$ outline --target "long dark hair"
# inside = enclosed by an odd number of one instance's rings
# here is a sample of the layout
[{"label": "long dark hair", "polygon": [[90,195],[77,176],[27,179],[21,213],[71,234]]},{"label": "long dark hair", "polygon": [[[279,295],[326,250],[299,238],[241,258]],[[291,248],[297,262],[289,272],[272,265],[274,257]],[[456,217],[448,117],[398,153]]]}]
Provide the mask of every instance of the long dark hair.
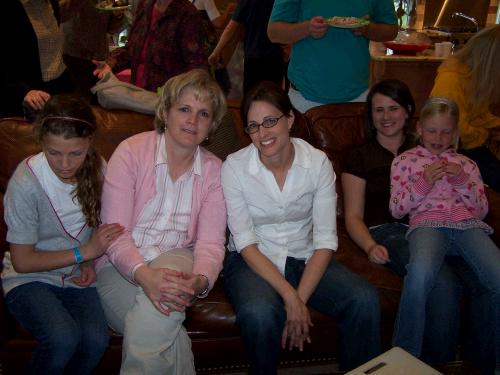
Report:
[{"label": "long dark hair", "polygon": [[[61,136],[66,139],[75,138],[88,138],[92,140],[96,132],[96,119],[92,110],[85,100],[74,95],[61,94],[50,98],[38,115],[33,130],[35,140],[41,145],[46,134]],[[91,227],[97,227],[100,223],[101,197],[103,177],[102,172],[102,158],[95,149],[91,141],[84,162],[74,176],[77,182],[72,194],[80,204],[87,223]]]},{"label": "long dark hair", "polygon": [[408,115],[405,124],[405,133],[407,134],[411,128],[412,121],[415,110],[415,103],[410,90],[404,82],[396,79],[388,79],[379,82],[372,87],[367,97],[365,113],[366,113],[366,119],[367,133],[368,137],[376,137],[376,129],[374,125],[372,113],[372,107],[373,95],[378,94],[389,97],[404,108]]}]

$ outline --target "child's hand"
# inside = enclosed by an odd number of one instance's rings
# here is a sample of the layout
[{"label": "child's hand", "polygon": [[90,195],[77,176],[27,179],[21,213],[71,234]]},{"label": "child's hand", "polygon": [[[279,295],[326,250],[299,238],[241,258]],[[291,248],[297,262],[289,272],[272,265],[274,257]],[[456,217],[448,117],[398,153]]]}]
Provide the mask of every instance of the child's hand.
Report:
[{"label": "child's hand", "polygon": [[460,164],[449,162],[448,161],[445,165],[445,169],[447,176],[449,176],[451,177],[459,175],[463,170],[462,166]]},{"label": "child's hand", "polygon": [[81,287],[87,287],[91,285],[96,279],[96,274],[95,270],[93,266],[93,261],[89,261],[82,263],[80,266],[80,276],[74,277],[72,279],[73,282],[77,285]]},{"label": "child's hand", "polygon": [[112,224],[103,224],[96,229],[93,233],[89,242],[81,247],[82,253],[84,260],[89,260],[94,259],[102,255],[107,249],[112,242],[124,232],[124,227],[119,224],[116,223]]},{"label": "child's hand", "polygon": [[430,165],[429,167],[424,170],[424,172],[423,176],[426,181],[429,185],[434,185],[436,181],[440,180],[443,177],[447,174],[446,169],[447,161],[443,160],[438,160]]}]

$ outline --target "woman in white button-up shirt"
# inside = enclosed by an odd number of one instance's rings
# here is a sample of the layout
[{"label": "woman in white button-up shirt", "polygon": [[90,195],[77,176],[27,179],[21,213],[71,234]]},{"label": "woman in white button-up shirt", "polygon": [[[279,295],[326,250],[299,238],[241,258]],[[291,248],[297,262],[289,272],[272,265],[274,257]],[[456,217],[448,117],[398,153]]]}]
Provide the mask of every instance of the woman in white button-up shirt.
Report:
[{"label": "woman in white button-up shirt", "polygon": [[289,133],[293,125],[296,113],[284,91],[279,86],[265,81],[251,90],[242,103],[242,117],[246,131],[252,139],[251,145],[229,156],[223,166],[222,183],[228,211],[228,221],[231,234],[228,253],[224,266],[224,282],[226,291],[234,307],[250,361],[252,374],[275,374],[280,347],[303,350],[304,343],[310,342],[309,330],[312,324],[307,305],[336,318],[343,341],[339,364],[343,370],[355,367],[379,353],[379,303],[375,288],[365,280],[351,272],[332,258],[333,251],[337,249],[335,174],[326,154],[298,138],[290,138]]}]

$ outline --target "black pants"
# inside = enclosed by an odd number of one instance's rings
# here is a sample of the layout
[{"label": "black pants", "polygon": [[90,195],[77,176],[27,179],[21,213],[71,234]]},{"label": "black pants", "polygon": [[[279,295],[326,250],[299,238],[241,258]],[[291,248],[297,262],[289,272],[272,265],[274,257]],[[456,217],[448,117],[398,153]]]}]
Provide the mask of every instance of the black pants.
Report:
[{"label": "black pants", "polygon": [[249,58],[245,57],[244,62],[244,77],[243,90],[245,94],[254,86],[261,81],[265,80],[274,82],[281,86],[282,85],[285,71],[285,67],[281,50],[278,52],[262,58]]},{"label": "black pants", "polygon": [[482,176],[484,183],[488,185],[493,189],[500,192],[500,160],[485,146],[479,147],[467,150],[460,150],[460,152],[471,159],[477,164]]},{"label": "black pants", "polygon": [[75,93],[89,100],[92,98],[92,94],[90,88],[94,86],[97,82],[98,78],[93,75],[93,71],[95,70],[96,66],[89,60],[78,58],[67,55],[63,55],[64,62],[67,68],[68,73],[74,85],[74,89]]}]

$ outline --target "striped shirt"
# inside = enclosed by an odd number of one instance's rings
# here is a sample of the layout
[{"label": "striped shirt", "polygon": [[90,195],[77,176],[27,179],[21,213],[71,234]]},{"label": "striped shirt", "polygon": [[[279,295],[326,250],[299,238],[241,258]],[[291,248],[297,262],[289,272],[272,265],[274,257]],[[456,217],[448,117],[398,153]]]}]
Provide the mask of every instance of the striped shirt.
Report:
[{"label": "striped shirt", "polygon": [[166,150],[165,137],[158,137],[157,152],[155,156],[156,188],[157,193],[144,207],[132,232],[133,239],[142,256],[147,263],[162,253],[175,248],[179,248],[186,239],[190,221],[194,174],[201,175],[201,164],[199,148],[196,152],[192,168],[179,177],[175,182],[170,178]]}]

